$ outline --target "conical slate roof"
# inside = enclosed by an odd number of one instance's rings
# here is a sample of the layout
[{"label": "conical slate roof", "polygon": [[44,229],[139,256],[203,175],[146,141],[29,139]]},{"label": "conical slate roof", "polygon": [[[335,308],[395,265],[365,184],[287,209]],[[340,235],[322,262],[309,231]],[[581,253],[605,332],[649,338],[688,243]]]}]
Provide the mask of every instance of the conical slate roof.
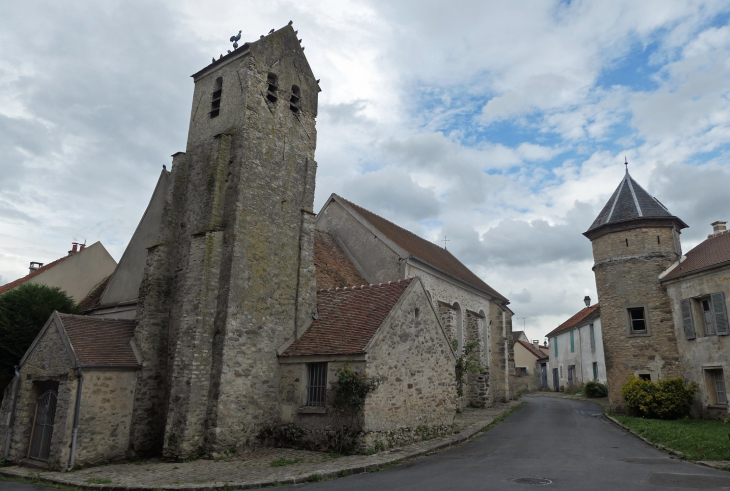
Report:
[{"label": "conical slate roof", "polygon": [[687,225],[672,215],[667,208],[640,186],[630,175],[627,171],[618,187],[586,233],[610,224],[639,219],[654,218],[676,218],[683,229]]}]

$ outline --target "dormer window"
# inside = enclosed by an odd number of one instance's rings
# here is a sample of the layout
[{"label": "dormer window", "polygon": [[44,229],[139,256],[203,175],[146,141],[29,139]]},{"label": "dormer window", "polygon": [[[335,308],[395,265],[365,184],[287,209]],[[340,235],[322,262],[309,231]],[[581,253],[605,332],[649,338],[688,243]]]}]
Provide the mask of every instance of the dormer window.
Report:
[{"label": "dormer window", "polygon": [[300,111],[301,93],[299,88],[297,85],[293,85],[291,91],[292,93],[290,99],[290,110],[295,113],[299,113]]},{"label": "dormer window", "polygon": [[278,99],[278,76],[272,73],[269,73],[267,79],[268,85],[266,99],[273,103],[276,103]]},{"label": "dormer window", "polygon": [[220,112],[220,107],[222,92],[222,77],[218,77],[215,82],[214,90],[212,96],[211,108],[210,115],[210,119],[218,116]]}]

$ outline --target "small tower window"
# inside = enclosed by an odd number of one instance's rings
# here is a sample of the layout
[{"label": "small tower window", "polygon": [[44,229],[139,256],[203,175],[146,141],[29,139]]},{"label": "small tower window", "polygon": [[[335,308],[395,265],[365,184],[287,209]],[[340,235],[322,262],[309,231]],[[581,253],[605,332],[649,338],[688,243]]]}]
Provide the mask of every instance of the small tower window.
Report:
[{"label": "small tower window", "polygon": [[276,103],[278,99],[278,76],[272,73],[269,73],[267,79],[268,86],[267,90],[267,94],[266,99],[273,103]]},{"label": "small tower window", "polygon": [[626,247],[628,247],[629,246],[628,239],[625,239]]},{"label": "small tower window", "polygon": [[210,119],[218,116],[220,112],[220,107],[222,92],[222,77],[218,77],[215,82],[214,90],[212,96],[211,108],[210,115]]},{"label": "small tower window", "polygon": [[291,91],[292,93],[290,99],[290,110],[295,113],[300,112],[300,108],[301,94],[299,87],[297,85],[293,85]]}]

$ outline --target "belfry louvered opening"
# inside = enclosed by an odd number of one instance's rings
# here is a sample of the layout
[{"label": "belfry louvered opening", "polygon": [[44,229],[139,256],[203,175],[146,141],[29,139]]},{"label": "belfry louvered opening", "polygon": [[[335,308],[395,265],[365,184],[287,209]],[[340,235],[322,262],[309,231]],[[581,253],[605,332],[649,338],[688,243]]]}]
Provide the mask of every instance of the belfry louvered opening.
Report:
[{"label": "belfry louvered opening", "polygon": [[220,113],[220,108],[222,93],[222,77],[218,77],[215,82],[214,90],[212,96],[211,109],[210,114],[210,118],[217,117]]},{"label": "belfry louvered opening", "polygon": [[308,364],[307,406],[325,407],[326,403],[327,369],[327,362],[321,363],[312,363]]},{"label": "belfry louvered opening", "polygon": [[295,113],[300,112],[301,95],[301,91],[297,85],[293,85],[291,90],[290,105],[290,110]]},{"label": "belfry louvered opening", "polygon": [[268,87],[267,88],[267,92],[266,99],[273,103],[276,103],[278,99],[278,76],[273,73],[268,73],[267,80]]}]

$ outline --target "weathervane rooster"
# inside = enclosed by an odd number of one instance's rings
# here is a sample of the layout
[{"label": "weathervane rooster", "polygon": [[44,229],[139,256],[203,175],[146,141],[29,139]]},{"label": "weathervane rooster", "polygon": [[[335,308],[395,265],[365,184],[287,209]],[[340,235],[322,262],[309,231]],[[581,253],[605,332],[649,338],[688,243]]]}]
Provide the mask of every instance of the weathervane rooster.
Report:
[{"label": "weathervane rooster", "polygon": [[233,36],[231,36],[230,41],[231,42],[233,43],[233,48],[236,49],[238,48],[238,41],[240,40],[241,36],[241,30],[239,30],[238,34]]}]

